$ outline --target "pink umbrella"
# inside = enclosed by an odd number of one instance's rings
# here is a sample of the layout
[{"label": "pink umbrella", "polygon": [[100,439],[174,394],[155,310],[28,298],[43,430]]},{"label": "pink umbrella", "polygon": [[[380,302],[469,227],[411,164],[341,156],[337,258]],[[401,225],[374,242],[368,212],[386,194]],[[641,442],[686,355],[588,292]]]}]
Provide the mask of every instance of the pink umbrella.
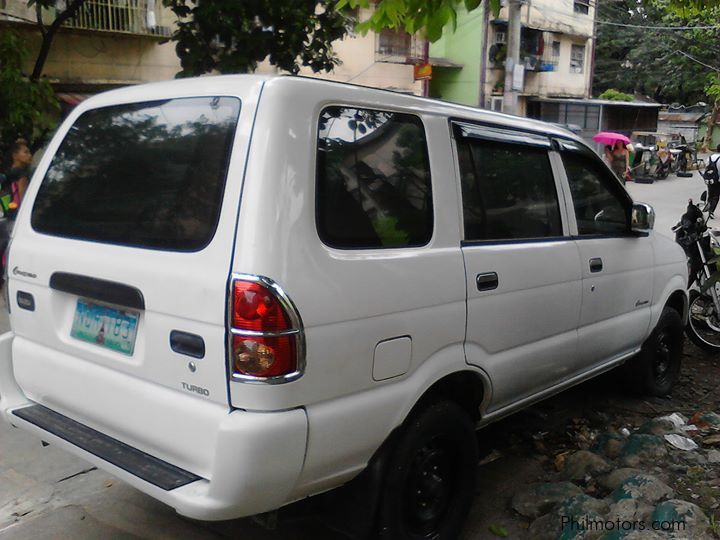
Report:
[{"label": "pink umbrella", "polygon": [[591,138],[595,141],[602,144],[610,145],[612,146],[616,141],[620,141],[628,145],[631,142],[629,138],[623,134],[612,132],[600,132]]}]

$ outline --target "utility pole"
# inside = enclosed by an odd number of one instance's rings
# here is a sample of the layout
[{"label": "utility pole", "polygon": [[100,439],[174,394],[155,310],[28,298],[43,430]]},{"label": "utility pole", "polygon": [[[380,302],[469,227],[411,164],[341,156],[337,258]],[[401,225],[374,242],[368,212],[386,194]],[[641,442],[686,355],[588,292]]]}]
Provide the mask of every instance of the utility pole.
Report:
[{"label": "utility pole", "polygon": [[520,61],[521,29],[521,10],[522,0],[508,0],[508,23],[507,52],[505,70],[504,103],[503,111],[510,114],[518,114],[518,99],[519,91],[513,89],[513,82],[515,66],[519,65]]}]

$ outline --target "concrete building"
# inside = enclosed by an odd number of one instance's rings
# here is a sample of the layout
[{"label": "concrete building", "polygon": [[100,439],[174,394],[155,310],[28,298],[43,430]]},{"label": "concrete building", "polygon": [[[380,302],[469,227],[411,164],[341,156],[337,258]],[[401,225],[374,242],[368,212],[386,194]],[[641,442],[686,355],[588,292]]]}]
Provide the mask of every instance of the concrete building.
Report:
[{"label": "concrete building", "polygon": [[[419,95],[423,93],[422,82],[414,79],[413,65],[422,62],[424,41],[403,31],[391,30],[384,30],[378,33],[369,32],[365,35],[358,33],[352,33],[344,38],[333,43],[333,48],[342,63],[331,72],[314,73],[308,68],[301,69],[300,75],[328,80],[343,82]],[[370,17],[373,8],[357,10],[353,17],[357,20],[362,21]],[[257,73],[278,73],[278,69],[265,62],[258,67]]]},{"label": "concrete building", "polygon": [[[521,10],[521,62],[524,67],[523,87],[520,93],[519,112],[526,115],[528,103],[534,98],[590,98],[591,88],[595,3],[588,0],[527,0]],[[503,6],[497,18],[491,13],[487,2],[483,2],[479,8],[469,13],[462,11],[458,14],[457,27],[455,31],[447,27],[443,38],[430,46],[430,56],[445,58],[452,65],[436,68],[429,92],[434,97],[495,110],[502,110],[505,75],[505,59],[507,54],[508,8]]]},{"label": "concrete building", "polygon": [[[120,86],[173,78],[180,69],[174,43],[161,43],[172,31],[176,16],[159,0],[87,0],[80,12],[63,26],[55,38],[43,73],[51,82],[62,100],[72,105],[84,95]],[[423,42],[404,32],[388,30],[379,33],[353,34],[332,44],[342,63],[331,73],[314,74],[309,68],[301,70],[302,75],[334,80],[416,94],[422,93],[422,83],[413,79],[413,64],[420,62],[423,52]],[[0,0],[0,31],[5,27],[12,27],[28,39],[32,52],[26,70],[30,72],[41,41],[39,32],[34,23],[36,16],[34,8],[28,8],[26,0]],[[373,11],[361,8],[355,15],[360,21],[368,18]],[[44,10],[43,18],[47,25],[55,18],[54,10]],[[263,62],[257,72],[276,72],[275,67]]]},{"label": "concrete building", "polygon": [[[66,22],[56,35],[42,73],[52,84],[61,100],[71,105],[84,95],[120,86],[173,78],[181,68],[172,43],[160,44],[162,40],[171,34],[175,19],[171,11],[163,7],[160,0],[87,0],[75,17]],[[40,33],[34,23],[36,17],[35,8],[28,8],[26,0],[0,0],[0,30],[11,27],[27,39],[31,49],[26,70],[31,73],[41,42]],[[43,10],[43,19],[48,25],[55,19],[55,10]]]}]

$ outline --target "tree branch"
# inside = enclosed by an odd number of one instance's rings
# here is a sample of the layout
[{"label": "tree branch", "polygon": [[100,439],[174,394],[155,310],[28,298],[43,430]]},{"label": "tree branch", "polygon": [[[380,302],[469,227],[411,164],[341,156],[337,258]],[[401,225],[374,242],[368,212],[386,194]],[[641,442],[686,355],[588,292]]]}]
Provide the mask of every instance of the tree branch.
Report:
[{"label": "tree branch", "polygon": [[47,31],[44,24],[42,16],[42,6],[38,1],[35,6],[36,10],[37,25],[38,25],[42,36],[44,37],[46,35]]},{"label": "tree branch", "polygon": [[50,50],[51,45],[55,35],[63,23],[73,17],[86,0],[72,0],[65,10],[57,15],[55,19],[42,35],[42,43],[30,79],[31,81],[35,82],[39,80]]}]

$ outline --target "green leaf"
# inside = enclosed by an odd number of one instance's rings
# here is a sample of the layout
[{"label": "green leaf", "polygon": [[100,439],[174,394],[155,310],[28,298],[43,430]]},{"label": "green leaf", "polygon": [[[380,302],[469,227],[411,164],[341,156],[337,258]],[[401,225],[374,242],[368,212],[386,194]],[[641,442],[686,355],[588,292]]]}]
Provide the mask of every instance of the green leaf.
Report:
[{"label": "green leaf", "polygon": [[489,531],[496,536],[503,538],[508,538],[509,534],[506,528],[503,527],[498,525],[493,524],[489,526]]},{"label": "green leaf", "polygon": [[713,273],[713,275],[700,285],[700,291],[703,293],[707,292],[708,290],[720,281],[720,272]]},{"label": "green leaf", "polygon": [[464,4],[466,9],[468,12],[473,10],[477,8],[482,2],[482,0],[464,0]]}]

